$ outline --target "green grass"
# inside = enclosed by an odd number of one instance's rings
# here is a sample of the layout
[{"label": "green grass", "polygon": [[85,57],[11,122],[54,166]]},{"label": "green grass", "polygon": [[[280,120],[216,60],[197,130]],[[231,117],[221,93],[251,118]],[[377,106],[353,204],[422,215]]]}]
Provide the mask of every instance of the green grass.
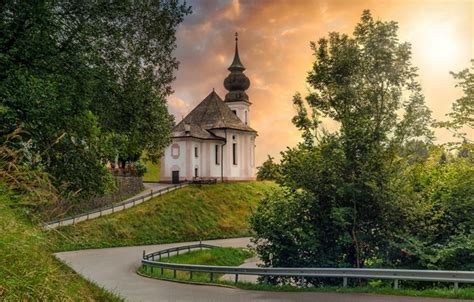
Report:
[{"label": "green grass", "polygon": [[[228,266],[240,266],[245,260],[253,255],[249,250],[240,248],[214,248],[208,249],[200,250],[173,256],[167,258],[163,258],[162,262],[189,264],[209,265]],[[173,278],[173,271],[165,269],[162,277],[160,270],[156,269],[151,272],[142,267],[140,267],[138,271],[145,275],[167,279]],[[192,281],[197,282],[205,282],[209,281],[209,273],[201,273],[195,272],[192,277]],[[179,271],[176,276],[178,280],[189,280],[189,273]],[[214,274],[214,278],[217,279],[222,276],[220,274]]]},{"label": "green grass", "polygon": [[145,159],[144,164],[146,165],[147,171],[144,175],[143,177],[143,181],[148,182],[158,182],[160,179],[160,163],[154,164],[150,161],[146,161]]},{"label": "green grass", "polygon": [[56,230],[50,231],[50,238],[55,242],[57,250],[75,250],[79,249],[139,245],[207,239],[239,237],[251,235],[248,223],[248,218],[252,210],[266,193],[276,186],[273,182],[241,182],[237,183],[222,183],[214,185],[192,185],[163,195],[132,208],[110,215],[73,225],[62,227]]},{"label": "green grass", "polygon": [[[462,288],[455,290],[448,288],[431,288],[420,290],[409,288],[394,289],[387,284],[391,282],[370,281],[367,286],[340,287],[330,286],[300,288],[289,285],[273,286],[275,285],[244,283],[242,282],[236,283],[224,280],[219,280],[220,275],[214,274],[214,281],[211,283],[209,273],[200,273],[194,272],[190,281],[189,272],[178,271],[175,279],[172,270],[165,270],[161,276],[161,269],[155,268],[152,272],[150,268],[140,267],[138,272],[144,275],[154,278],[176,281],[195,282],[200,283],[232,286],[248,290],[276,291],[287,292],[327,292],[350,293],[365,293],[391,295],[425,297],[435,297],[465,299],[474,299],[474,288],[470,287]],[[212,265],[231,266],[239,266],[248,258],[252,256],[251,252],[245,249],[227,248],[215,248],[199,251],[195,251],[167,258],[163,258],[161,262],[166,262],[188,264]]]},{"label": "green grass", "polygon": [[58,260],[52,254],[51,242],[44,231],[29,220],[24,206],[18,206],[17,204],[27,199],[23,196],[15,195],[0,185],[0,301],[121,301],[121,299],[84,279]]}]

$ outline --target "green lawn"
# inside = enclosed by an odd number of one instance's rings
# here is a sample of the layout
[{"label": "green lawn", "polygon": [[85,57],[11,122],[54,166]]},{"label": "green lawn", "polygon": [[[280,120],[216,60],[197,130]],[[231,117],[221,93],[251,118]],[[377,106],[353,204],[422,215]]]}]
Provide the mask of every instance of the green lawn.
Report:
[{"label": "green lawn", "polygon": [[[249,250],[240,248],[220,248],[205,249],[177,255],[166,258],[162,258],[163,262],[190,264],[210,265],[227,266],[240,266],[245,260],[253,255]],[[169,270],[164,270],[163,276],[158,268],[151,272],[140,266],[139,272],[148,276],[164,278],[165,279],[169,279],[173,278],[173,271]],[[197,282],[209,282],[209,273],[193,273],[192,281]],[[189,273],[179,271],[176,276],[178,280],[189,280]],[[215,273],[214,278],[218,279],[221,275]]]},{"label": "green lawn", "polygon": [[277,185],[272,182],[235,182],[233,183],[221,183],[214,185],[192,185],[160,196],[135,207],[110,215],[73,225],[62,227],[56,230],[50,231],[50,237],[55,243],[56,249],[61,251],[91,248],[138,245],[220,238],[240,237],[250,235],[248,218],[252,210],[266,193]]},{"label": "green lawn", "polygon": [[84,279],[54,257],[52,253],[51,241],[40,227],[30,222],[27,216],[24,206],[16,206],[21,202],[26,201],[25,197],[12,194],[1,185],[0,187],[0,301],[122,301],[117,297],[113,295]]}]

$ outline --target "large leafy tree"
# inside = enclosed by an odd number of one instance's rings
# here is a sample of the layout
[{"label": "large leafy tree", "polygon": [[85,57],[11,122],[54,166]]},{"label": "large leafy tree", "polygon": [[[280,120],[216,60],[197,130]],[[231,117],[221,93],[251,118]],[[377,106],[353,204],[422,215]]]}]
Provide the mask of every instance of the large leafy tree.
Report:
[{"label": "large leafy tree", "polygon": [[175,36],[176,27],[190,11],[188,7],[175,1],[27,1],[12,1],[2,1],[0,8],[0,130],[3,134],[12,132],[15,128],[22,128],[23,139],[21,143],[30,152],[29,163],[32,167],[50,172],[55,178],[58,185],[65,185],[69,191],[81,191],[85,194],[100,193],[107,182],[108,175],[103,166],[104,161],[113,159],[118,155],[124,160],[136,159],[145,149],[152,159],[156,160],[169,141],[169,135],[173,121],[166,108],[166,97],[172,92],[171,85],[178,63],[172,52],[176,45]]},{"label": "large leafy tree", "polygon": [[[293,101],[298,113],[292,121],[303,133],[303,143],[282,153],[280,184],[290,190],[269,197],[252,217],[252,224],[256,233],[257,250],[264,260],[272,258],[272,265],[290,265],[346,266],[361,267],[389,258],[387,254],[401,229],[400,224],[410,207],[398,191],[404,184],[398,181],[401,163],[401,151],[411,150],[404,147],[417,142],[424,144],[429,143],[432,137],[430,111],[425,105],[420,86],[417,81],[416,68],[412,66],[410,44],[399,42],[396,22],[375,21],[369,11],[365,11],[351,36],[339,33],[330,33],[328,37],[311,44],[316,59],[307,79],[311,92],[304,100],[300,94],[296,94]],[[276,220],[274,216],[279,211],[281,217],[292,217],[285,220],[292,225],[283,233],[269,231],[274,225],[265,224]],[[339,130],[334,133],[319,130],[323,117],[331,119],[340,125]],[[294,206],[279,206],[281,200],[296,201]]]}]

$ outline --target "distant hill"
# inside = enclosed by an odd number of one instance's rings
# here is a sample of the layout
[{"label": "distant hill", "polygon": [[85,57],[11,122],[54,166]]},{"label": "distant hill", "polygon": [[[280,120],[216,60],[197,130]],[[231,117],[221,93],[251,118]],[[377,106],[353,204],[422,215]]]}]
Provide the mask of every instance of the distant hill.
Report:
[{"label": "distant hill", "polygon": [[49,234],[50,239],[55,242],[57,250],[72,250],[90,248],[139,245],[207,239],[237,237],[250,235],[248,223],[248,218],[251,212],[264,195],[277,185],[272,182],[236,182],[211,185],[192,185],[166,194],[153,199],[135,207],[110,215],[77,224],[60,228]]}]

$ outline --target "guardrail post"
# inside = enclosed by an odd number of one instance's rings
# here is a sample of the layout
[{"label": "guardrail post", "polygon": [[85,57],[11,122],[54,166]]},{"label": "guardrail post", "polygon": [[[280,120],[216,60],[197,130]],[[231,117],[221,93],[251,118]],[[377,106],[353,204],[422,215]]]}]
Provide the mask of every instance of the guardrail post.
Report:
[{"label": "guardrail post", "polygon": [[153,189],[152,188],[150,192],[152,199],[153,197]]},{"label": "guardrail post", "polygon": [[176,255],[179,255],[179,248],[176,252]]},{"label": "guardrail post", "polygon": [[164,270],[165,269],[161,268],[161,276],[165,275],[164,274]]},{"label": "guardrail post", "polygon": [[189,279],[192,280],[193,273],[191,270],[189,273]]},{"label": "guardrail post", "polygon": [[238,282],[239,275],[237,274],[235,274],[235,283],[239,283]]},{"label": "guardrail post", "polygon": [[159,261],[161,261],[162,257],[161,252],[159,255]]},{"label": "guardrail post", "polygon": [[398,289],[399,287],[399,281],[400,280],[396,279],[394,281],[394,289]]},{"label": "guardrail post", "polygon": [[125,202],[123,205],[123,210],[125,210]]},{"label": "guardrail post", "polygon": [[348,282],[348,278],[347,277],[343,277],[343,287],[347,287]]},{"label": "guardrail post", "polygon": [[176,272],[176,269],[174,269],[173,272],[173,278],[177,279],[176,278],[177,276]]},{"label": "guardrail post", "polygon": [[210,282],[213,282],[213,276],[214,278],[213,273],[214,272],[211,272],[210,275]]},{"label": "guardrail post", "polygon": [[146,256],[145,250],[143,250],[143,259],[145,259],[145,254]]},{"label": "guardrail post", "polygon": [[458,290],[459,288],[459,282],[454,282],[454,290]]}]

